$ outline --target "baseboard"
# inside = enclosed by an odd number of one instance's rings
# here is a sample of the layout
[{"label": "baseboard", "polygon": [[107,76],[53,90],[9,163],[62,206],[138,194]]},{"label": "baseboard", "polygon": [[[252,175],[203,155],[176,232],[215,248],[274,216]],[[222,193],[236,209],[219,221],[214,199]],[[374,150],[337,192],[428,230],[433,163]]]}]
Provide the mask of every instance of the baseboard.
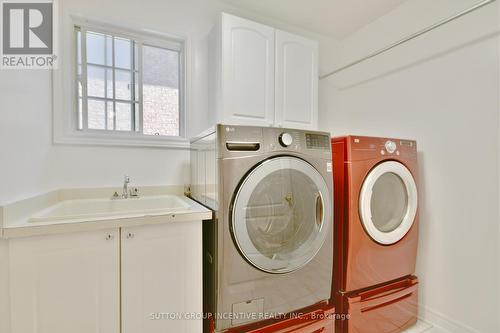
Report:
[{"label": "baseboard", "polygon": [[439,312],[429,308],[423,305],[419,305],[419,319],[425,322],[430,324],[444,333],[482,333],[462,323],[460,323],[454,320]]}]

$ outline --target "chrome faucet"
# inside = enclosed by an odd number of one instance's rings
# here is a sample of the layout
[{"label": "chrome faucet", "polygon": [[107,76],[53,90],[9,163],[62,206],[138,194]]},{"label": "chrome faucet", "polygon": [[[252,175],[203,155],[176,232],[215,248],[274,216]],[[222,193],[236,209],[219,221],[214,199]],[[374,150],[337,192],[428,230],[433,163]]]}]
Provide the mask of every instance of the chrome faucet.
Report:
[{"label": "chrome faucet", "polygon": [[122,191],[122,195],[118,194],[118,191],[114,192],[114,193],[111,198],[113,200],[119,199],[138,198],[140,197],[138,188],[134,188],[130,190],[129,191],[130,177],[126,175],[124,178],[124,181]]},{"label": "chrome faucet", "polygon": [[130,182],[130,177],[126,175],[125,174],[124,181],[122,192],[122,198],[126,199],[127,198],[129,197],[129,193],[128,186]]}]

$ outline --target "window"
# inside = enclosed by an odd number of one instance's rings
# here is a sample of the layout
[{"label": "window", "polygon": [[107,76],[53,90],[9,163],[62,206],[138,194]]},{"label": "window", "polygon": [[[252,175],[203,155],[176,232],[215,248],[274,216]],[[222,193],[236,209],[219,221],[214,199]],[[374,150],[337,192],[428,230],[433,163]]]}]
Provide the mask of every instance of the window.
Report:
[{"label": "window", "polygon": [[120,34],[95,28],[78,25],[75,29],[77,54],[76,83],[77,99],[77,129],[83,132],[144,136],[183,137],[182,117],[183,111],[183,46],[181,42],[169,40],[153,40],[133,34]]}]

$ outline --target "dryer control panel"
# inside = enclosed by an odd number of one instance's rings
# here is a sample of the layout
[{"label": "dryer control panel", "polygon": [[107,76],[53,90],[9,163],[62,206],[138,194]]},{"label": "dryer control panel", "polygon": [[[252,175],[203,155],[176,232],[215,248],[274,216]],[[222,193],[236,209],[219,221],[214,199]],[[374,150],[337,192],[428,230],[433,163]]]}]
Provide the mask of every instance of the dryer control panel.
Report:
[{"label": "dryer control panel", "polygon": [[390,138],[354,136],[348,136],[348,143],[350,147],[350,153],[349,160],[360,160],[374,158],[417,158],[417,148],[416,141],[412,140],[409,140]]}]

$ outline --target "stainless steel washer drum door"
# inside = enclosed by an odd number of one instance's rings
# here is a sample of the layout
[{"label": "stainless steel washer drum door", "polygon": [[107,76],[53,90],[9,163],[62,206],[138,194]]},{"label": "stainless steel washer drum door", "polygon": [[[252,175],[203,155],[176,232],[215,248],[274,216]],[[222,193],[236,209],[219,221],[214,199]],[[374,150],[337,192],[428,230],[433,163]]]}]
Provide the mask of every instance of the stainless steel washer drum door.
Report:
[{"label": "stainless steel washer drum door", "polygon": [[417,210],[418,201],[416,184],[409,170],[402,164],[398,162],[391,161],[378,164],[367,176],[364,182],[360,193],[359,208],[361,220],[366,231],[376,242],[386,245],[393,244],[397,242],[403,238],[413,225]]},{"label": "stainless steel washer drum door", "polygon": [[332,218],[332,210],[330,194],[324,179],[318,171],[308,163],[298,158],[292,157],[277,157],[265,161],[250,172],[241,184],[234,199],[232,213],[232,228],[234,239],[241,253],[247,261],[260,270],[271,273],[286,273],[299,269],[311,261],[321,248],[330,229]]}]

